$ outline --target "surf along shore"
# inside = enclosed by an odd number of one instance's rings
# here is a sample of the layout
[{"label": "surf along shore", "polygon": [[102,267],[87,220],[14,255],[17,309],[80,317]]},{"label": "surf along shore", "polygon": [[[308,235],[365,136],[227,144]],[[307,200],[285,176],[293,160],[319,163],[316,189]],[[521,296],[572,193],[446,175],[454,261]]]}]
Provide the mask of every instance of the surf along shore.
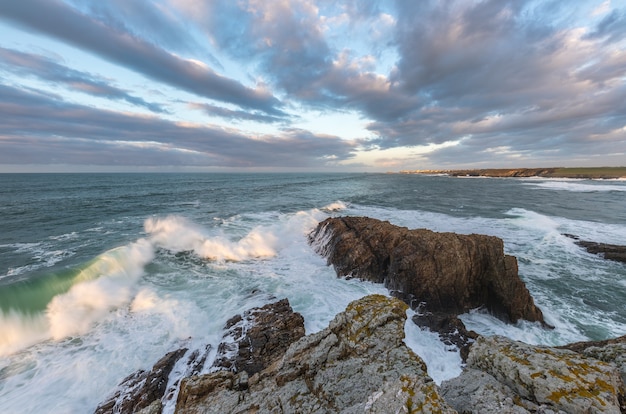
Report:
[{"label": "surf along shore", "polygon": [[626,167],[586,167],[574,168],[553,167],[549,168],[524,168],[502,169],[470,169],[448,170],[403,170],[399,172],[402,174],[442,174],[452,176],[491,177],[535,177],[558,178],[593,179],[626,179]]}]

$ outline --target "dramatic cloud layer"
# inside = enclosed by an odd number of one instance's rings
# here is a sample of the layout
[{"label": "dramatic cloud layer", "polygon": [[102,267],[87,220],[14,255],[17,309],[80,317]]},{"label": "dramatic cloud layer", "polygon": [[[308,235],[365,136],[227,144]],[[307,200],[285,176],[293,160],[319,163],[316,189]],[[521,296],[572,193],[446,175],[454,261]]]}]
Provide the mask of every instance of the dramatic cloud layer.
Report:
[{"label": "dramatic cloud layer", "polygon": [[55,165],[124,168],[167,166],[174,168],[258,170],[390,170],[426,168],[575,165],[626,165],[626,4],[614,1],[587,0],[579,2],[514,0],[451,1],[317,0],[210,0],[122,0],[100,1],[24,0],[0,3],[0,171],[27,164],[34,169]]}]

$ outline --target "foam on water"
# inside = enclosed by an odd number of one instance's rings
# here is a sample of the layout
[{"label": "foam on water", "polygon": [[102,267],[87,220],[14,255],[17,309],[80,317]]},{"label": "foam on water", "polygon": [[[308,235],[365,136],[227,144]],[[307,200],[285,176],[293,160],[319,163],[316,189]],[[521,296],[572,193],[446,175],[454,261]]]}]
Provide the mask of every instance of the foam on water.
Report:
[{"label": "foam on water", "polygon": [[626,185],[614,184],[619,180],[611,180],[612,184],[607,184],[604,179],[603,181],[592,180],[582,181],[578,179],[538,179],[534,180],[527,180],[524,184],[550,190],[580,192],[602,192],[615,191],[622,192],[626,191]]},{"label": "foam on water", "polygon": [[[98,257],[89,265],[77,273],[70,281],[60,280],[58,287],[42,283],[37,286],[42,292],[33,292],[33,296],[54,295],[42,312],[32,312],[19,309],[10,309],[0,312],[0,326],[8,328],[0,330],[0,356],[11,354],[22,348],[47,339],[59,340],[71,335],[78,335],[86,333],[94,323],[102,319],[113,309],[130,302],[133,296],[135,284],[143,272],[143,268],[153,257],[153,247],[145,240],[140,240],[127,246],[111,250]],[[66,284],[70,287],[66,292],[58,293],[63,291]]]},{"label": "foam on water", "polygon": [[[272,300],[287,297],[295,310],[303,314],[307,333],[319,331],[351,301],[372,293],[387,293],[381,285],[337,278],[332,269],[308,246],[307,235],[334,208],[303,211],[287,214],[255,213],[254,221],[244,214],[228,223],[221,222],[217,228],[204,226],[182,217],[173,216],[147,219],[147,237],[103,255],[112,259],[107,272],[94,279],[75,283],[68,292],[55,296],[46,310],[43,325],[34,331],[46,336],[30,336],[27,344],[20,344],[21,350],[5,348],[4,356],[0,358],[0,399],[10,401],[3,409],[7,412],[90,412],[122,378],[138,369],[147,369],[165,353],[180,347],[201,348],[208,343],[215,349],[221,338],[224,321],[248,308],[263,305]],[[273,255],[260,257],[254,254],[256,247],[238,252],[237,260],[206,260],[204,248],[206,240],[225,241],[228,247],[256,232],[263,244],[272,239]],[[39,398],[33,399],[19,390],[24,382],[37,389]],[[188,252],[191,246],[193,253],[180,255],[176,252]],[[174,410],[170,403],[165,412]],[[119,269],[114,263],[125,263]],[[99,258],[96,263],[108,262]],[[33,364],[22,364],[29,359]]]},{"label": "foam on water", "polygon": [[407,312],[407,320],[405,324],[405,337],[404,341],[408,347],[412,349],[426,363],[429,376],[439,385],[442,381],[456,377],[461,373],[462,361],[457,348],[453,346],[448,346],[441,342],[438,334],[419,327],[411,321],[416,312],[409,309]]}]

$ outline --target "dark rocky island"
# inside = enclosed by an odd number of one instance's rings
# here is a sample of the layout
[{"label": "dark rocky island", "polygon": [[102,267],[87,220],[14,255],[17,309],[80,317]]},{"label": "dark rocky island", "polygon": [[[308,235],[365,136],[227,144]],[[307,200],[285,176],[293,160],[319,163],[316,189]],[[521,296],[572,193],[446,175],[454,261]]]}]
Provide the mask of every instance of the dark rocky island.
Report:
[{"label": "dark rocky island", "polygon": [[384,284],[392,293],[418,311],[414,322],[440,333],[444,341],[455,344],[461,348],[462,356],[466,356],[467,346],[477,334],[467,331],[457,316],[470,310],[483,307],[496,316],[508,322],[516,322],[521,319],[545,324],[542,312],[535,304],[525,285],[519,277],[516,257],[505,255],[502,240],[497,237],[473,234],[438,233],[424,229],[410,230],[387,222],[365,217],[341,217],[328,219],[319,224],[310,237],[315,249],[333,265],[338,276],[353,277]]},{"label": "dark rocky island", "polygon": [[[160,413],[164,411],[182,413],[557,413],[626,413],[626,337],[603,341],[571,344],[559,348],[534,346],[501,337],[484,337],[466,331],[460,335],[467,359],[462,375],[438,385],[428,376],[426,364],[403,342],[407,303],[415,308],[434,325],[463,328],[456,315],[476,306],[483,306],[508,322],[523,319],[544,323],[542,314],[518,276],[515,258],[504,255],[502,241],[494,237],[410,230],[373,219],[344,217],[323,221],[311,235],[312,243],[335,267],[339,276],[358,277],[385,284],[397,298],[373,295],[352,302],[320,332],[305,336],[302,316],[294,312],[286,299],[247,311],[226,322],[224,338],[210,367],[207,361],[211,346],[193,350],[182,348],[168,353],[149,371],[140,371],[127,377],[95,413]],[[439,329],[444,339],[454,337]]]}]

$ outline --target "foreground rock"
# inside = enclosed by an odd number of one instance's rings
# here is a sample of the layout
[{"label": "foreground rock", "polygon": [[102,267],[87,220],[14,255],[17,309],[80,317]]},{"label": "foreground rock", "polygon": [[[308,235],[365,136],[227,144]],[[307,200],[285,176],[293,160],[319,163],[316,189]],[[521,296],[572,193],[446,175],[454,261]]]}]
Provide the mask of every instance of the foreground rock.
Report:
[{"label": "foreground rock", "polygon": [[584,248],[590,253],[600,255],[606,259],[626,263],[626,246],[609,244],[582,240],[577,236],[570,234],[563,234],[566,236],[575,240],[575,245],[576,244]]},{"label": "foreground rock", "polygon": [[619,369],[613,364],[604,362],[567,350],[533,346],[501,337],[480,337],[472,346],[467,362],[467,367],[460,377],[444,382],[441,386],[441,394],[456,410],[474,413],[492,414],[505,412],[514,413],[556,412],[561,413],[623,413],[624,384]]},{"label": "foreground rock", "polygon": [[218,348],[218,352],[212,369],[226,369],[235,372],[245,372],[250,376],[266,368],[271,362],[285,353],[289,345],[304,336],[304,318],[293,310],[286,298],[277,302],[266,305],[260,308],[254,308],[232,318],[226,324],[227,332]]},{"label": "foreground rock", "polygon": [[104,402],[99,405],[95,411],[96,414],[116,413],[127,414],[141,412],[150,413],[155,412],[160,413],[162,408],[162,400],[166,392],[169,376],[176,362],[188,351],[185,347],[168,353],[156,363],[150,371],[140,370],[124,379],[120,384],[117,391]]},{"label": "foreground rock", "polygon": [[[586,356],[592,358],[615,365],[619,370],[623,381],[626,385],[626,335],[617,338],[600,341],[579,342],[566,345],[558,348],[564,349],[568,349]],[[626,401],[624,401],[624,406],[626,406]]]},{"label": "foreground rock", "polygon": [[[201,349],[190,352],[185,348],[170,352],[157,362],[150,371],[139,370],[122,381],[113,394],[96,408],[95,414],[161,413],[164,404],[176,397],[180,379],[197,375],[204,371],[228,370],[246,375],[251,375],[267,367],[270,363],[285,353],[289,345],[304,335],[304,321],[301,315],[293,311],[287,300],[285,299],[258,308],[254,308],[232,318],[225,325],[226,332],[220,344],[213,364],[205,369],[206,360],[211,347],[207,345]],[[181,358],[183,363],[177,378],[171,378],[174,366]],[[173,384],[167,389],[168,382]]]},{"label": "foreground rock", "polygon": [[263,370],[251,376],[246,372],[221,371],[183,379],[176,408],[179,413],[221,412],[226,413],[377,413],[428,412],[449,413],[455,412],[439,397],[436,385],[427,375],[424,362],[403,343],[406,305],[396,299],[373,295],[351,303],[344,312],[338,314],[326,329],[300,339],[289,347],[286,353]]},{"label": "foreground rock", "polygon": [[311,243],[334,267],[339,276],[355,277],[383,284],[389,289],[423,314],[436,314],[436,318],[416,318],[415,323],[436,329],[452,342],[459,341],[445,332],[465,328],[455,316],[479,307],[485,307],[494,315],[504,320],[514,322],[521,319],[545,323],[542,312],[535,304],[525,285],[518,276],[517,259],[504,253],[502,240],[496,237],[483,235],[463,235],[452,233],[438,233],[424,229],[411,230],[367,217],[342,217],[328,219],[320,223],[310,236]]},{"label": "foreground rock", "polygon": [[247,311],[229,321],[214,363],[209,367],[204,367],[209,347],[191,352],[183,349],[168,353],[149,371],[139,371],[125,379],[113,396],[98,407],[96,413],[126,413],[159,414],[163,411],[185,413],[453,413],[455,409],[460,413],[626,413],[624,382],[626,370],[626,336],[611,340],[570,344],[561,349],[533,346],[501,337],[479,337],[472,346],[465,369],[459,377],[444,382],[439,389],[426,373],[426,365],[403,343],[406,305],[397,299],[374,295],[353,302],[321,332],[303,337],[303,320],[285,300]]}]

